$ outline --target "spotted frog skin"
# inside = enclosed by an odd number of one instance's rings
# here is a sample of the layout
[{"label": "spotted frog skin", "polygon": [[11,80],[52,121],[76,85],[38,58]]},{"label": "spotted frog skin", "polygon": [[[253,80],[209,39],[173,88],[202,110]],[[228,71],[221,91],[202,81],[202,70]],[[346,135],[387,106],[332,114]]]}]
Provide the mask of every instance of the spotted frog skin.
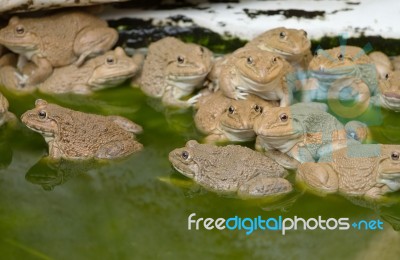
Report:
[{"label": "spotted frog skin", "polygon": [[0,43],[15,53],[20,54],[21,57],[33,62],[36,67],[29,75],[20,75],[18,85],[23,86],[30,85],[34,85],[44,81],[47,77],[51,75],[53,68],[64,66],[74,63],[80,67],[88,57],[92,57],[108,51],[116,42],[118,38],[118,34],[116,30],[108,27],[106,22],[88,13],[74,11],[57,13],[52,15],[33,18],[20,18],[15,16],[10,19],[8,25],[0,30]]},{"label": "spotted frog skin", "polygon": [[332,158],[319,163],[308,162],[299,166],[296,175],[296,181],[305,184],[306,187],[323,195],[337,192],[349,196],[360,196],[365,198],[374,200],[381,199],[386,193],[398,191],[400,188],[400,162],[399,158],[400,150],[400,145],[367,144],[350,146],[333,152]]},{"label": "spotted frog skin", "polygon": [[30,129],[43,135],[49,146],[49,157],[56,159],[64,158],[67,159],[88,159],[92,158],[99,159],[113,159],[127,156],[142,149],[143,146],[135,140],[133,133],[140,133],[143,129],[138,125],[125,118],[118,116],[104,116],[85,113],[76,111],[53,104],[49,104],[44,100],[38,99],[35,104],[35,108],[24,113],[21,117],[22,122]]},{"label": "spotted frog skin", "polygon": [[255,139],[255,134],[253,129],[253,125],[256,118],[261,115],[262,111],[270,108],[279,106],[279,103],[275,101],[266,101],[254,95],[250,95],[244,100],[235,100],[225,97],[221,91],[217,91],[217,92],[201,98],[197,104],[198,109],[194,117],[194,121],[197,129],[203,133],[208,135],[205,139],[206,143],[211,143],[229,141],[235,141],[240,142],[251,141]]},{"label": "spotted frog skin", "polygon": [[193,140],[187,142],[185,147],[176,149],[170,152],[169,159],[175,169],[183,175],[192,179],[197,183],[209,190],[223,194],[236,194],[240,197],[245,198],[257,198],[261,197],[285,194],[292,191],[292,185],[284,178],[288,174],[283,168],[273,161],[259,153],[248,148],[237,145],[231,145],[220,147],[208,144],[200,144]]},{"label": "spotted frog skin", "polygon": [[242,48],[237,50],[231,55],[228,56],[221,67],[218,80],[220,88],[227,97],[234,99],[245,99],[249,94],[253,94],[267,100],[276,100],[280,101],[280,106],[289,106],[293,98],[293,92],[297,87],[287,78],[292,74],[293,70],[292,66],[281,57],[269,52],[260,50],[256,48]]},{"label": "spotted frog skin", "polygon": [[311,42],[307,36],[307,32],[303,30],[294,29],[282,27],[278,27],[267,31],[259,35],[252,40],[246,44],[246,47],[256,47],[261,50],[268,51],[281,56],[293,66],[293,67],[302,69],[303,70],[307,69],[309,62],[312,57],[310,49],[311,47]]},{"label": "spotted frog skin", "polygon": [[209,50],[202,46],[190,43],[185,43],[173,37],[167,37],[150,44],[147,55],[145,59],[139,83],[142,90],[146,95],[157,98],[161,98],[163,103],[168,106],[187,107],[194,105],[189,101],[184,101],[180,99],[183,97],[189,95],[194,91],[196,87],[202,87],[207,75],[211,69],[212,63],[212,54]]}]

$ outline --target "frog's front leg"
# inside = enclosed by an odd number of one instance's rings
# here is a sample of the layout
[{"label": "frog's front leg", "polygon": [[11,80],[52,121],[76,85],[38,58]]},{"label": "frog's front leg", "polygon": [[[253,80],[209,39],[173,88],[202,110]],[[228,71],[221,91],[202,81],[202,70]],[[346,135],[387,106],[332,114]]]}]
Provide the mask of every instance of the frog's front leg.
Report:
[{"label": "frog's front leg", "polygon": [[235,72],[231,69],[224,68],[221,71],[218,82],[219,82],[219,87],[227,97],[238,100],[241,99],[245,99],[248,95],[248,93],[243,92],[239,90],[236,86],[237,82],[234,81],[236,81],[236,77]]},{"label": "frog's front leg", "polygon": [[268,196],[273,196],[287,194],[293,190],[291,183],[287,180],[283,178],[269,178],[264,175],[259,175],[246,182],[239,186],[238,192],[238,196],[245,198],[256,198]]},{"label": "frog's front leg", "polygon": [[26,81],[27,82],[24,82],[25,87],[35,86],[36,85],[44,81],[51,75],[53,71],[53,67],[52,65],[46,58],[36,55],[32,57],[32,62],[37,66],[30,66],[28,77]]},{"label": "frog's front leg", "polygon": [[99,55],[111,49],[118,40],[118,33],[115,29],[107,27],[101,27],[97,28],[86,28],[79,32],[74,42],[73,51],[78,56],[78,60],[74,63],[78,66],[81,66],[87,58]]},{"label": "frog's front leg", "polygon": [[184,101],[179,99],[180,95],[177,94],[175,88],[176,87],[169,86],[167,87],[166,87],[165,91],[162,97],[162,103],[168,106],[176,107],[185,108],[191,107],[193,104],[187,101]]},{"label": "frog's front leg", "polygon": [[331,193],[337,192],[339,187],[339,182],[338,177],[336,173],[329,164],[325,163],[318,163],[308,162],[300,165],[297,170],[296,175],[296,182],[304,184],[309,188],[322,194],[323,195]]}]

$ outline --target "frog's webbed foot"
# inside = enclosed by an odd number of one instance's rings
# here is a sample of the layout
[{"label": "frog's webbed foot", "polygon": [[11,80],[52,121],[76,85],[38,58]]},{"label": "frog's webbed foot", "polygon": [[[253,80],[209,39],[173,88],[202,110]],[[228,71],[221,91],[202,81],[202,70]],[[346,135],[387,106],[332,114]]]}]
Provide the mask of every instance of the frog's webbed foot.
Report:
[{"label": "frog's webbed foot", "polygon": [[293,188],[289,181],[283,178],[269,178],[262,175],[258,175],[258,176],[246,182],[239,187],[238,194],[240,197],[249,198],[253,198],[286,194],[292,191]]},{"label": "frog's webbed foot", "polygon": [[385,185],[386,186],[380,187],[374,187],[367,191],[364,195],[364,197],[365,199],[375,201],[380,200],[385,196],[383,195],[389,192],[392,192],[389,187]]},{"label": "frog's webbed foot", "polygon": [[188,101],[184,101],[179,99],[176,97],[175,97],[173,89],[169,87],[168,86],[163,96],[162,97],[162,103],[167,106],[183,108],[188,108],[192,106],[193,106],[194,103],[189,102],[190,98]]},{"label": "frog's webbed foot", "polygon": [[338,189],[339,182],[337,174],[334,171],[328,164],[324,163],[316,163],[308,162],[300,165],[297,170],[296,175],[296,182],[306,185],[310,189],[319,193],[322,195],[336,192]]},{"label": "frog's webbed foot", "polygon": [[300,162],[294,158],[293,158],[288,155],[277,150],[268,150],[264,152],[265,155],[270,158],[277,162],[278,164],[287,169],[289,169],[293,170],[297,169],[300,164]]},{"label": "frog's webbed foot", "polygon": [[110,119],[119,126],[126,131],[131,132],[137,134],[139,134],[143,132],[143,128],[139,125],[123,117],[119,116],[108,116],[109,120]]}]

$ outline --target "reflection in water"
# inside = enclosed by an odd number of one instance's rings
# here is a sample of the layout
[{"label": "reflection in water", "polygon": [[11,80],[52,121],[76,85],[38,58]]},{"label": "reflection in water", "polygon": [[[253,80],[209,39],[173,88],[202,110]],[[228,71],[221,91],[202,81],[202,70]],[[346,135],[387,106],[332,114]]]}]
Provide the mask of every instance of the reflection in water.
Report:
[{"label": "reflection in water", "polygon": [[392,226],[395,231],[400,231],[400,203],[397,204],[392,207],[386,207],[381,210],[381,215],[380,213],[381,218],[387,222]]},{"label": "reflection in water", "polygon": [[61,185],[71,179],[81,174],[86,174],[89,170],[99,168],[107,164],[103,163],[93,160],[82,160],[70,161],[62,159],[60,160],[53,160],[48,157],[44,157],[35,164],[35,165],[31,167],[25,176],[26,180],[34,184],[41,185],[44,190],[53,190],[55,186]]},{"label": "reflection in water", "polygon": [[8,167],[10,164],[12,160],[13,152],[8,142],[3,140],[1,140],[0,143],[0,169],[4,169]]}]

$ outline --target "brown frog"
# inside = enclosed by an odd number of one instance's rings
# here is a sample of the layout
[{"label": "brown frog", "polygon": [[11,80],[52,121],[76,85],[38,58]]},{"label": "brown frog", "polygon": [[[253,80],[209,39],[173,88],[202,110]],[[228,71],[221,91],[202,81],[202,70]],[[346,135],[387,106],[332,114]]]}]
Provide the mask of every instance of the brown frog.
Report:
[{"label": "brown frog", "polygon": [[0,93],[0,126],[10,121],[14,121],[16,118],[14,114],[8,111],[9,105],[9,103],[7,99]]},{"label": "brown frog", "polygon": [[201,87],[203,84],[207,75],[211,69],[212,63],[212,54],[209,50],[202,46],[190,43],[185,43],[173,37],[167,37],[150,44],[147,55],[144,62],[140,82],[140,86],[142,90],[146,95],[157,98],[161,98],[163,103],[170,106],[187,107],[192,106],[194,102],[181,100],[182,97],[189,95],[194,91],[196,87]]},{"label": "brown frog", "polygon": [[76,111],[53,104],[49,104],[44,100],[38,99],[35,104],[35,108],[24,113],[21,117],[22,122],[29,128],[34,131],[42,134],[49,146],[49,157],[57,159],[61,158],[70,159],[88,159],[92,158],[105,159],[113,159],[127,156],[142,149],[143,145],[136,141],[134,134],[142,132],[142,127],[125,118],[118,116],[104,116],[85,113]]},{"label": "brown frog", "polygon": [[307,36],[307,32],[303,30],[293,29],[283,27],[279,27],[267,31],[259,35],[252,40],[246,44],[246,47],[256,47],[262,50],[271,52],[275,54],[279,55],[286,59],[292,66],[296,68],[307,69],[309,61],[312,57],[310,49],[311,47],[311,42]]},{"label": "brown frog", "polygon": [[400,190],[400,145],[368,144],[361,144],[343,148],[334,152],[329,160],[322,160],[322,162],[314,163],[310,162],[300,165],[296,174],[296,181],[305,184],[306,187],[321,194],[326,194],[338,192],[345,195],[354,196],[362,196],[367,199],[379,199],[387,193]]},{"label": "brown frog", "polygon": [[195,182],[209,190],[223,194],[236,194],[240,197],[245,198],[254,198],[285,194],[292,191],[292,185],[284,178],[288,175],[287,171],[272,160],[255,151],[248,148],[237,145],[231,145],[220,147],[208,144],[200,144],[192,140],[187,142],[185,147],[176,149],[170,152],[169,159],[175,169],[182,174],[194,180]]},{"label": "brown frog", "polygon": [[396,112],[400,112],[400,71],[393,71],[385,75],[384,79],[380,80],[379,91],[373,100],[374,105],[382,107]]},{"label": "brown frog", "polygon": [[295,82],[289,79],[290,75],[294,76],[292,66],[281,57],[269,52],[260,50],[256,48],[240,48],[231,55],[227,57],[221,68],[218,79],[220,88],[227,97],[234,99],[246,99],[247,95],[253,94],[267,100],[280,100],[280,106],[289,106],[293,98],[293,93],[296,89]]},{"label": "brown frog", "polygon": [[135,75],[138,70],[140,64],[136,64],[133,58],[127,56],[121,47],[117,47],[114,51],[109,51],[104,54],[91,59],[85,62],[82,66],[78,67],[72,64],[71,65],[55,69],[51,76],[42,83],[38,84],[38,88],[41,92],[50,93],[56,93],[58,94],[71,92],[78,94],[90,94],[94,91],[118,85],[127,79]]},{"label": "brown frog", "polygon": [[19,80],[19,85],[29,85],[39,83],[43,81],[51,74],[54,67],[59,67],[68,65],[74,63],[79,66],[89,57],[95,56],[109,50],[116,42],[118,38],[118,34],[116,30],[108,27],[106,22],[90,14],[82,12],[73,11],[57,13],[52,15],[33,18],[20,18],[15,16],[10,19],[8,25],[0,30],[0,43],[12,51],[31,61],[35,64],[36,68],[28,75]]},{"label": "brown frog", "polygon": [[374,64],[376,68],[378,74],[381,79],[385,78],[385,75],[392,71],[393,71],[393,66],[388,56],[382,52],[378,51],[373,51],[375,52],[372,52],[368,55]]},{"label": "brown frog", "polygon": [[255,139],[255,134],[253,128],[254,120],[261,115],[262,111],[270,108],[279,106],[278,102],[274,101],[266,101],[254,95],[249,95],[246,100],[233,100],[224,96],[221,90],[200,99],[197,105],[199,107],[194,117],[194,121],[198,130],[208,135],[205,140],[209,143],[228,141],[237,141],[241,142],[246,141],[250,141]]}]

